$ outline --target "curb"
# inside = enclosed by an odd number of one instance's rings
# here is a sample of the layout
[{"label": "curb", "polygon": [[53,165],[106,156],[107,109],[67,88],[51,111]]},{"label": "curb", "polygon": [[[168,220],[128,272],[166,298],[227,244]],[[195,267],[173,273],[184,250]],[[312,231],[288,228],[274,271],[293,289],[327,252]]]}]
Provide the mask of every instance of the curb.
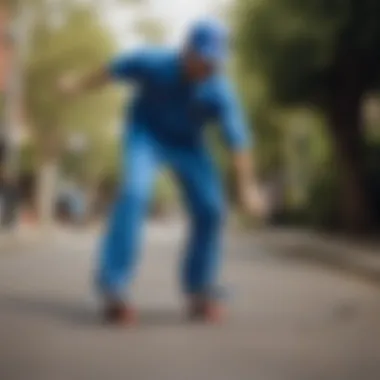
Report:
[{"label": "curb", "polygon": [[264,230],[255,232],[252,236],[252,244],[256,244],[270,253],[280,257],[297,260],[302,260],[316,263],[345,271],[380,284],[380,243],[362,243],[348,239],[326,236],[317,232],[294,230]]}]

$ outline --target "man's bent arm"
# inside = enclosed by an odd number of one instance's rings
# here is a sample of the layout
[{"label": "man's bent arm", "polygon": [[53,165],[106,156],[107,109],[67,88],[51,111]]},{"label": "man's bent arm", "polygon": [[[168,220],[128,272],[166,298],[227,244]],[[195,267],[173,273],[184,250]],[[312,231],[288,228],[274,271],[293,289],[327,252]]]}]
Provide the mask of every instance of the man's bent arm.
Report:
[{"label": "man's bent arm", "polygon": [[236,184],[238,188],[243,188],[250,185],[254,174],[252,161],[253,159],[251,149],[251,138],[244,115],[236,95],[232,89],[226,86],[221,93],[218,114],[219,122],[224,139],[231,153],[232,168],[233,168],[235,174]]},{"label": "man's bent arm", "polygon": [[219,94],[219,98],[218,117],[223,136],[230,151],[230,160],[234,175],[236,194],[240,205],[246,210],[251,213],[260,213],[261,203],[259,191],[257,185],[254,164],[254,160],[251,149],[252,143],[250,133],[237,97],[234,92],[229,86],[225,86]]}]

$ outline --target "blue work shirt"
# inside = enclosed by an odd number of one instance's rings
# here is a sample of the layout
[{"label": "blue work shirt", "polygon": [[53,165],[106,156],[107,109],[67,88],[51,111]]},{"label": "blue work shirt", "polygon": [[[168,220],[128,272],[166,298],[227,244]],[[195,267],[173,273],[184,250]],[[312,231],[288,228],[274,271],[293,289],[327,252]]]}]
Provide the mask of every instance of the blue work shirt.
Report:
[{"label": "blue work shirt", "polygon": [[162,49],[146,49],[132,54],[122,55],[113,60],[109,66],[109,74],[116,80],[129,82],[136,85],[136,92],[127,112],[130,126],[135,127],[146,128],[160,143],[181,146],[192,145],[202,143],[203,139],[205,126],[211,123],[218,125],[229,148],[233,150],[245,149],[249,144],[248,130],[237,97],[228,80],[220,72],[201,82],[190,82],[186,80],[181,63],[181,57],[179,52]]}]

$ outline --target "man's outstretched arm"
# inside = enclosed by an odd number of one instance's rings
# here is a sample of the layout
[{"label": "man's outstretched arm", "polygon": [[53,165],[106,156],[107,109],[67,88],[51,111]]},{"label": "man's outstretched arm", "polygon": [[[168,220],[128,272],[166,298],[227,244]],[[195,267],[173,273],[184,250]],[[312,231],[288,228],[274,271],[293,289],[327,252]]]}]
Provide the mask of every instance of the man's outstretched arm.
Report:
[{"label": "man's outstretched arm", "polygon": [[58,87],[61,92],[66,95],[78,95],[88,91],[94,90],[105,85],[113,80],[121,81],[138,79],[142,75],[143,75],[146,58],[143,53],[139,53],[122,55],[115,58],[109,64],[82,76],[72,75],[63,76],[58,83]]},{"label": "man's outstretched arm", "polygon": [[58,88],[61,93],[65,95],[71,96],[75,96],[89,91],[94,90],[107,84],[111,80],[111,76],[107,68],[104,67],[89,73],[82,76],[77,76],[69,74],[60,78],[58,84]]}]

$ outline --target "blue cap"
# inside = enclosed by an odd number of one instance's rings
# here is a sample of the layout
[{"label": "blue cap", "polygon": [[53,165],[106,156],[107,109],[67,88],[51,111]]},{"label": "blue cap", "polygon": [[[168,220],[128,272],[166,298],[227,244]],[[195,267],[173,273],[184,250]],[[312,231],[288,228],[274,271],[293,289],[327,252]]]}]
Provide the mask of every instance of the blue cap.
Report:
[{"label": "blue cap", "polygon": [[228,55],[228,30],[220,23],[213,20],[207,20],[196,23],[191,29],[187,39],[187,47],[193,51],[203,59],[211,63],[216,64],[223,63]]}]

